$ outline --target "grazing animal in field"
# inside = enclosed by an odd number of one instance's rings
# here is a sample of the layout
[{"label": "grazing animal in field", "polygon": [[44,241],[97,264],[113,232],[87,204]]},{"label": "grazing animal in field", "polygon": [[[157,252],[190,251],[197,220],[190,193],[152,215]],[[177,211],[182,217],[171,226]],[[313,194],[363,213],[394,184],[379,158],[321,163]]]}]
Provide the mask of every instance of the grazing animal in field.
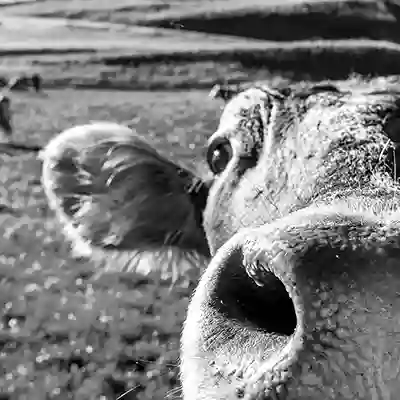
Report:
[{"label": "grazing animal in field", "polygon": [[397,399],[400,388],[399,370],[400,348],[400,188],[398,179],[400,160],[396,149],[400,139],[400,81],[380,78],[366,82],[356,80],[328,85],[293,86],[279,92],[262,85],[235,91],[228,97],[217,130],[208,140],[207,161],[215,176],[211,182],[204,182],[192,172],[169,161],[127,128],[112,124],[97,124],[70,129],[53,140],[43,152],[43,183],[51,205],[73,240],[84,244],[88,250],[103,249],[104,254],[124,254],[175,247],[183,252],[198,253],[211,259],[190,303],[182,337],[182,379],[184,400],[271,399],[292,400]]},{"label": "grazing animal in field", "polygon": [[32,85],[34,89],[36,92],[40,92],[42,89],[42,78],[40,74],[36,73],[32,75],[31,78]]},{"label": "grazing animal in field", "polygon": [[2,91],[4,92],[0,92],[0,127],[6,135],[6,136],[10,137],[12,134],[13,129],[12,128],[12,122],[11,101],[9,95],[7,91]]},{"label": "grazing animal in field", "polygon": [[9,138],[13,132],[12,123],[11,100],[11,90],[28,90],[33,87],[37,93],[41,90],[42,81],[39,74],[34,74],[30,77],[25,75],[13,77],[8,81],[2,79],[0,83],[3,87],[1,88],[0,95],[0,127]]},{"label": "grazing animal in field", "polygon": [[8,82],[6,86],[9,90],[16,90],[27,91],[32,89],[37,92],[40,92],[42,88],[42,78],[40,74],[36,73],[29,75],[23,74],[21,75],[12,77]]},{"label": "grazing animal in field", "polygon": [[2,76],[0,76],[0,88],[2,88],[6,86],[8,82],[8,79],[6,77]]}]

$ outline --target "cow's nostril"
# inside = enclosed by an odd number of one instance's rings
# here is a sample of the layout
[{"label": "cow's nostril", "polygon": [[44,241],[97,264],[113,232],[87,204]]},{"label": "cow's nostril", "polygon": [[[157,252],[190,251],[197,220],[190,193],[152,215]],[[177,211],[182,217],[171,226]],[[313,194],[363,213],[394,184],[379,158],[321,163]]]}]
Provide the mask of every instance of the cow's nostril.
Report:
[{"label": "cow's nostril", "polygon": [[243,265],[243,256],[240,249],[235,249],[225,261],[225,265],[220,271],[220,275],[216,281],[216,285],[214,293],[214,305],[218,305],[219,311],[223,313],[228,319],[236,321],[240,324],[245,324],[248,328],[252,328],[279,335],[285,335],[289,336],[293,334],[296,328],[297,322],[294,304],[281,280],[271,272],[267,272],[267,268],[262,268],[262,285],[256,284],[256,280],[249,274],[250,266]]}]

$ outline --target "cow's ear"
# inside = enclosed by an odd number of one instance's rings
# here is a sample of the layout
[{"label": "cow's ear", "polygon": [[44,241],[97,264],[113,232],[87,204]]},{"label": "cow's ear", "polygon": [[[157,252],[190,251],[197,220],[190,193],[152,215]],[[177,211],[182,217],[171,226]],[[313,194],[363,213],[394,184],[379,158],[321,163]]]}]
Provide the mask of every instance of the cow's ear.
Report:
[{"label": "cow's ear", "polygon": [[50,207],[62,225],[67,236],[72,242],[76,255],[113,260],[106,265],[119,269],[138,267],[143,256],[151,255],[154,260],[153,267],[170,271],[170,267],[180,258],[197,260],[197,255],[208,257],[209,251],[202,224],[202,215],[208,196],[208,186],[191,171],[178,165],[163,157],[150,145],[140,138],[130,128],[112,123],[96,123],[74,127],[65,131],[53,139],[41,153],[40,157],[43,161],[42,182]]}]

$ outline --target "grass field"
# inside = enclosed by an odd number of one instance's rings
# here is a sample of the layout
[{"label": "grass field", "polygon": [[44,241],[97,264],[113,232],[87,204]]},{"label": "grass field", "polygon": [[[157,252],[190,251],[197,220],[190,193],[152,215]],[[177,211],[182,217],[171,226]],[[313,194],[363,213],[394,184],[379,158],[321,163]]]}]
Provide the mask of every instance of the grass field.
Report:
[{"label": "grass field", "polygon": [[1,7],[0,24],[0,76],[16,69],[36,69],[47,75],[46,86],[56,87],[70,86],[135,89],[203,88],[219,81],[258,80],[278,79],[284,77],[292,80],[329,78],[342,80],[350,73],[373,74],[397,74],[400,69],[400,31],[399,27],[400,3],[396,0],[317,0],[299,1],[253,0],[245,2],[234,0],[165,1],[147,0],[134,1],[76,0],[65,2],[57,0],[42,0]]},{"label": "grass field", "polygon": [[[129,398],[148,399],[176,398],[177,394],[172,390],[178,387],[177,370],[179,336],[185,313],[192,282],[183,282],[171,291],[170,281],[160,282],[156,275],[144,278],[133,273],[111,273],[98,277],[93,276],[99,266],[93,263],[74,260],[52,214],[48,209],[39,181],[41,164],[34,154],[14,155],[1,155],[0,178],[1,231],[0,298],[1,315],[0,320],[0,377],[1,399],[114,399],[129,387],[136,387]],[[215,127],[217,111],[204,92],[179,93],[158,92],[148,93],[132,92],[55,90],[42,97],[20,95],[16,98],[15,111],[16,141],[37,144],[45,143],[57,132],[72,125],[90,120],[135,120],[138,131],[156,143],[169,142],[169,147],[162,146],[166,154],[173,150],[183,160],[192,161],[194,152],[201,156],[205,140]]]},{"label": "grass field", "polygon": [[[15,141],[31,145],[42,145],[63,129],[92,120],[130,121],[137,132],[147,138],[166,154],[206,172],[203,156],[206,139],[215,130],[220,110],[218,104],[207,98],[207,92],[214,83],[223,81],[238,82],[265,80],[277,85],[290,80],[344,78],[353,72],[369,75],[399,74],[400,68],[400,5],[394,1],[342,0],[279,1],[252,0],[248,2],[236,0],[70,0],[0,1],[0,76],[10,76],[23,72],[40,71],[44,77],[45,94],[20,93],[13,94]],[[170,279],[161,280],[156,272],[146,275],[114,271],[99,275],[102,263],[73,258],[70,248],[46,203],[40,182],[41,163],[34,153],[3,154],[0,150],[0,400],[92,399],[113,400],[127,390],[132,389],[123,399],[180,399],[178,370],[179,338],[189,298],[201,269],[171,286]]]}]

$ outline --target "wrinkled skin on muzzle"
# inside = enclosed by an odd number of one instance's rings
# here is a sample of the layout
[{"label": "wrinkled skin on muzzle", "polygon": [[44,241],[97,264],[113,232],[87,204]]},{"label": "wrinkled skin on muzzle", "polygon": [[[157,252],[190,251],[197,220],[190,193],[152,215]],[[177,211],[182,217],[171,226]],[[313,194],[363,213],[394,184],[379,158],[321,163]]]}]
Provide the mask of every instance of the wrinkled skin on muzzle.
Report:
[{"label": "wrinkled skin on muzzle", "polygon": [[204,181],[191,171],[163,157],[128,128],[113,124],[95,124],[71,129],[56,137],[43,152],[43,184],[50,203],[72,242],[89,253],[102,253],[114,268],[144,252],[162,253],[172,248],[181,255],[197,254],[210,261],[191,300],[182,336],[181,373],[184,400],[271,399],[290,400],[397,399],[400,392],[400,223],[399,218],[400,188],[398,182],[400,160],[397,153],[400,131],[400,96],[398,79],[382,79],[365,82],[355,79],[333,85],[299,85],[277,90],[261,86],[214,93],[226,102],[217,130],[208,140],[207,161],[213,173],[212,180]]}]

